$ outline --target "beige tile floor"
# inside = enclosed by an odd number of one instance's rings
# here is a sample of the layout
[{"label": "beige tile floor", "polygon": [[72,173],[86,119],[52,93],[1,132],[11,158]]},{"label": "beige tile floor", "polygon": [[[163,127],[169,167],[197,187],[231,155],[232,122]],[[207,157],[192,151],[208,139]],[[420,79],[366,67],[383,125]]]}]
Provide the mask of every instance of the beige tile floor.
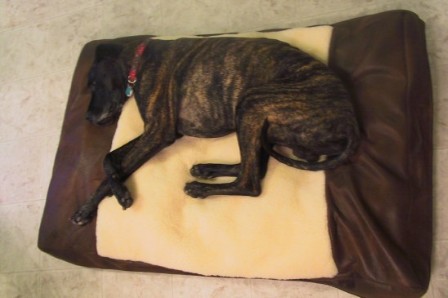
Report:
[{"label": "beige tile floor", "polygon": [[281,1],[263,0],[195,0],[185,1],[163,0],[142,1],[96,0],[0,0],[0,297],[245,297],[349,297],[349,295],[332,288],[313,284],[292,282],[189,277],[169,275],[128,273],[80,268],[55,259],[40,252],[36,247],[37,233],[58,139],[72,72],[82,45],[89,40],[147,33],[166,34],[210,33],[329,23],[365,14],[396,8],[405,8],[417,12],[426,22],[435,95],[435,243],[432,282],[427,297],[448,297],[448,193],[446,185],[448,173],[448,86],[445,81],[448,75],[448,2],[444,0],[314,0],[310,1],[286,0]]}]

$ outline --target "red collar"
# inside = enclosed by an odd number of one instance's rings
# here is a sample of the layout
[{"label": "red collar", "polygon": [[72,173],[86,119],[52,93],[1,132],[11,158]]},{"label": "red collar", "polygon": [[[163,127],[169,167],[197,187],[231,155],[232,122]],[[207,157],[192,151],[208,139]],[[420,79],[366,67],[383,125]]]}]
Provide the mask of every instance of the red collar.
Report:
[{"label": "red collar", "polygon": [[139,69],[141,65],[141,58],[146,48],[148,43],[151,38],[148,38],[139,44],[136,49],[135,52],[132,62],[128,77],[128,83],[126,88],[125,93],[127,97],[131,97],[133,95],[135,83],[137,82],[137,72]]}]

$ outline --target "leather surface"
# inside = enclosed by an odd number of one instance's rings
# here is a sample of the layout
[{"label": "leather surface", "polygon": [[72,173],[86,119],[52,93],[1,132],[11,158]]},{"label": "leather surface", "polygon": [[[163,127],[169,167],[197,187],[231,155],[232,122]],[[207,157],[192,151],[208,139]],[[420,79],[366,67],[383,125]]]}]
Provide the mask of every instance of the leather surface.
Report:
[{"label": "leather surface", "polygon": [[394,12],[338,23],[335,27],[330,64],[347,83],[352,91],[357,113],[362,127],[363,141],[353,164],[327,172],[327,198],[329,203],[334,253],[340,274],[330,284],[351,283],[344,288],[357,295],[383,297],[409,297],[418,296],[424,292],[429,281],[432,237],[432,101],[430,77],[425,44],[424,25],[414,13]]},{"label": "leather surface", "polygon": [[[429,282],[432,239],[432,97],[423,23],[415,14],[405,11],[391,11],[335,24],[330,55],[330,65],[344,80],[350,88],[361,127],[363,141],[351,164],[326,172],[327,195],[332,246],[339,272],[335,278],[310,280],[330,285],[362,297],[420,297],[426,290]],[[103,179],[102,162],[104,155],[109,151],[115,127],[95,127],[83,119],[91,95],[86,88],[87,73],[92,62],[96,44],[107,42],[103,40],[89,43],[84,47],[74,73],[58,150],[40,229],[38,246],[42,250],[56,257],[82,266],[125,270],[176,273],[180,272],[143,263],[113,260],[97,256],[95,240],[95,222],[82,228],[72,225],[69,219],[75,209],[83,203]],[[119,43],[144,37],[132,37],[110,41]]]}]

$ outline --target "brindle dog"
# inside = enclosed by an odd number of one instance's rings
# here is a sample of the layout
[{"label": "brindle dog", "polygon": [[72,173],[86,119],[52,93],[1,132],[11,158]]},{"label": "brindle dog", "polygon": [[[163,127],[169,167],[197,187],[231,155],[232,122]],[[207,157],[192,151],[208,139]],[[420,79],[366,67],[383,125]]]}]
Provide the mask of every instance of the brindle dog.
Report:
[{"label": "brindle dog", "polygon": [[[104,169],[107,177],[100,185],[89,201],[78,210],[71,219],[75,224],[82,225],[90,221],[95,214],[99,203],[105,196],[114,194],[124,209],[130,207],[133,201],[123,182],[146,161],[184,135],[205,138],[219,137],[236,131],[242,162],[233,165],[213,164],[197,164],[191,170],[191,174],[198,178],[211,178],[221,176],[236,176],[234,182],[219,184],[209,184],[195,181],[187,183],[184,190],[190,197],[203,198],[214,195],[233,195],[258,196],[261,192],[261,181],[267,169],[268,156],[272,156],[281,162],[293,167],[306,170],[322,170],[336,167],[346,161],[355,150],[359,141],[358,126],[349,94],[340,80],[322,63],[301,51],[285,43],[267,39],[225,38],[185,38],[172,41],[150,39],[142,55],[135,88],[135,96],[144,124],[144,131],[142,135],[108,154],[104,161]],[[127,97],[125,93],[128,74],[132,64],[136,44],[132,43],[126,46],[104,45],[98,47],[94,64],[89,75],[89,84],[93,94],[87,115],[88,120],[96,124],[106,124],[117,118]],[[297,158],[285,157],[274,146],[288,147]]]}]

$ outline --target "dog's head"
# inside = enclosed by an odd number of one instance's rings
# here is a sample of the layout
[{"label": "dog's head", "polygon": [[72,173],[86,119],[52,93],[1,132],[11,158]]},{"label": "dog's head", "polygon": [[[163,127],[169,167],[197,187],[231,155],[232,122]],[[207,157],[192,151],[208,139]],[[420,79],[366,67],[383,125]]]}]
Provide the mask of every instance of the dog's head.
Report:
[{"label": "dog's head", "polygon": [[113,123],[118,117],[127,98],[125,94],[125,90],[127,83],[126,69],[124,63],[119,58],[123,47],[118,45],[110,44],[104,44],[98,46],[96,50],[96,54],[94,63],[88,75],[88,85],[92,95],[86,116],[87,120],[94,124],[103,125]]}]

